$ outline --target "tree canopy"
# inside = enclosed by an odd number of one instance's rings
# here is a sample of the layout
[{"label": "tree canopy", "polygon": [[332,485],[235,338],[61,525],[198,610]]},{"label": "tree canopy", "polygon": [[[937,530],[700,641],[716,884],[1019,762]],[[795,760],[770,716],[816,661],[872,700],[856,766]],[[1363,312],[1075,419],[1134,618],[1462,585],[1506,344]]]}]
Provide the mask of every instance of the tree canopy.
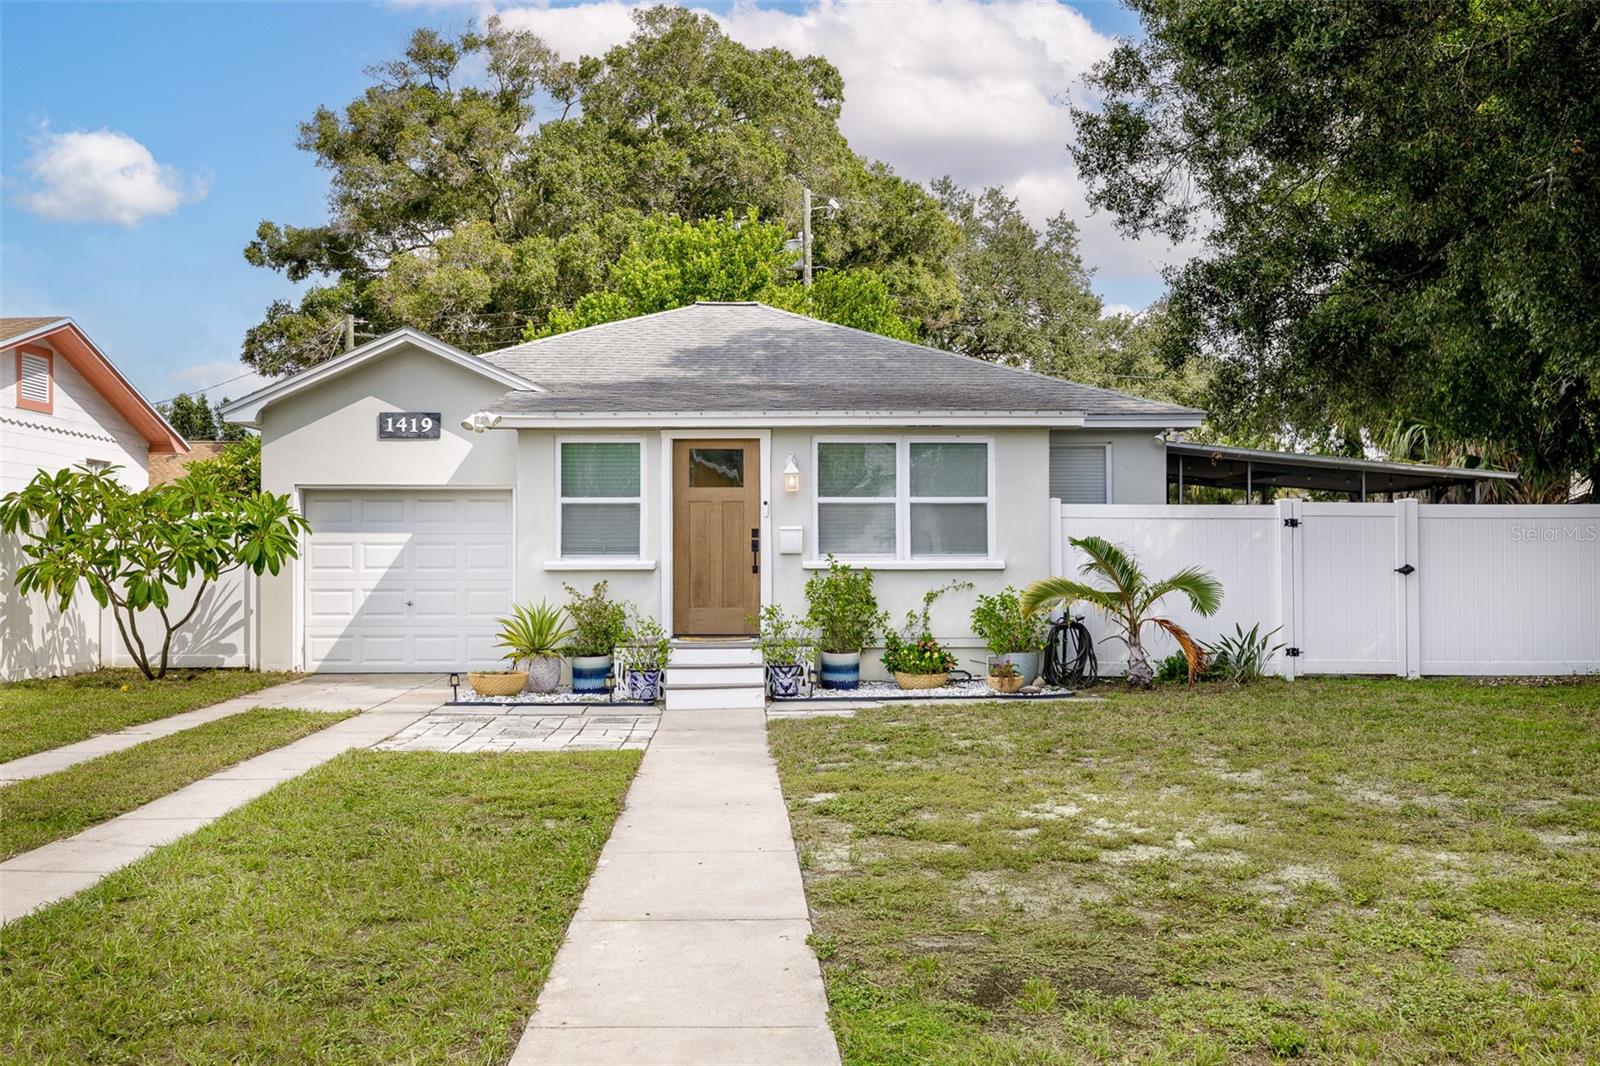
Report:
[{"label": "tree canopy", "polygon": [[223,422],[218,412],[220,405],[213,405],[203,392],[192,395],[181,393],[172,399],[157,405],[159,411],[179,434],[189,441],[236,440],[243,438],[246,434],[243,428]]},{"label": "tree canopy", "polygon": [[1102,106],[1078,112],[1073,154],[1098,206],[1113,211],[1127,232],[1204,238],[1205,252],[1171,274],[1169,357],[1202,350],[1217,357],[1206,404],[1224,431],[1292,436],[1350,449],[1402,436],[1473,464],[1491,454],[1517,466],[1552,498],[1563,498],[1572,476],[1600,477],[1600,192],[1594,131],[1600,128],[1600,8],[1578,0],[1407,3],[1277,2],[1241,7],[1230,0],[1131,0],[1146,36],[1119,46],[1091,77]]},{"label": "tree canopy", "polygon": [[[329,221],[309,228],[264,221],[244,253],[251,263],[315,282],[296,303],[276,301],[245,339],[244,360],[266,374],[295,369],[337,354],[343,315],[356,314],[370,333],[406,324],[477,351],[511,343],[617,308],[632,265],[670,256],[670,242],[716,235],[681,229],[684,224],[754,215],[780,234],[799,232],[800,189],[807,184],[848,205],[835,214],[816,213],[815,260],[835,276],[806,302],[820,307],[855,306],[883,291],[917,329],[950,313],[959,298],[948,255],[962,237],[928,191],[853,153],[837,127],[843,80],[828,62],[775,49],[751,50],[727,38],[712,19],[674,7],[639,10],[633,37],[602,56],[564,62],[535,35],[508,29],[496,20],[452,39],[419,29],[402,57],[369,71],[375,83],[340,112],[323,107],[301,128],[299,143],[332,175]],[[724,250],[748,245],[723,239]]]}]

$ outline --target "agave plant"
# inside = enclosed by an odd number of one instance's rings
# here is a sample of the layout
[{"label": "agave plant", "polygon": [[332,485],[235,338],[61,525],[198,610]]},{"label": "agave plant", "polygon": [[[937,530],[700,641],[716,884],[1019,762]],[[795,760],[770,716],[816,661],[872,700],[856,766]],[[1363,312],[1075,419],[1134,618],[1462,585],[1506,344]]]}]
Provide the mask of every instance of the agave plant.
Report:
[{"label": "agave plant", "polygon": [[514,606],[512,616],[498,620],[502,628],[497,646],[506,649],[505,658],[511,660],[514,668],[517,663],[555,654],[557,649],[574,631],[566,625],[566,611],[542,602],[535,606],[526,604]]},{"label": "agave plant", "polygon": [[1097,577],[1110,584],[1109,588],[1069,578],[1055,577],[1035,581],[1022,592],[1022,607],[1028,615],[1061,603],[1086,602],[1105,614],[1120,629],[1114,636],[1125,643],[1128,653],[1127,677],[1132,684],[1149,685],[1155,675],[1141,640],[1145,625],[1154,625],[1174,637],[1188,662],[1191,679],[1204,671],[1206,651],[1184,628],[1171,620],[1152,613],[1159,601],[1172,592],[1184,595],[1195,612],[1208,617],[1219,608],[1223,587],[1211,573],[1196,567],[1186,568],[1163,580],[1151,582],[1132,557],[1120,547],[1100,537],[1071,538],[1070,543],[1089,557],[1078,570],[1084,578]]}]

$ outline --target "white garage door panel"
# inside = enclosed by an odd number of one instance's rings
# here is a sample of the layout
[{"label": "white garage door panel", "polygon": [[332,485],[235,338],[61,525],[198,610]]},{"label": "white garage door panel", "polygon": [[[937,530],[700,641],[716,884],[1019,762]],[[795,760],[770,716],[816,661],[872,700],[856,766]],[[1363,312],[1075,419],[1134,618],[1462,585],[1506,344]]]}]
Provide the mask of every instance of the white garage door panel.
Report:
[{"label": "white garage door panel", "polygon": [[306,512],[312,528],[304,560],[305,664],[311,670],[449,670],[498,664],[497,619],[509,613],[512,597],[511,495],[493,492],[316,492],[307,493]]}]

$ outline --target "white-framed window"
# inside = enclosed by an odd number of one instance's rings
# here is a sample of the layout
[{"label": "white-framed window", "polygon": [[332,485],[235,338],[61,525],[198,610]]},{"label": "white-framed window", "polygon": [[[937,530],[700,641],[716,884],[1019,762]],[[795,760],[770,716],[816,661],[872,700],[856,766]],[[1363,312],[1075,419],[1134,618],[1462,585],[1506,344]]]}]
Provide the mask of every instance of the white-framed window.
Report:
[{"label": "white-framed window", "polygon": [[1049,467],[1049,496],[1066,504],[1103,504],[1111,502],[1112,445],[1108,444],[1072,444],[1073,434],[1052,432],[1050,442]]},{"label": "white-framed window", "polygon": [[993,540],[993,442],[989,438],[904,436],[900,437],[818,437],[814,442],[816,555],[866,559],[989,559]]},{"label": "white-framed window", "polygon": [[602,438],[557,440],[557,541],[561,558],[640,558],[643,539],[644,496],[643,489],[643,442],[637,439]]}]

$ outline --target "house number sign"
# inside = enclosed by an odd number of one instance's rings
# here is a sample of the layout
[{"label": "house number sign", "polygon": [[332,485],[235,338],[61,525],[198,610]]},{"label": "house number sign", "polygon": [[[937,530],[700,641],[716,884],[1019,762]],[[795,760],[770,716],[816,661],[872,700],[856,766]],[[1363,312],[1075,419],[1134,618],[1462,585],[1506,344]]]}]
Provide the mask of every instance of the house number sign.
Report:
[{"label": "house number sign", "polygon": [[378,415],[378,440],[440,439],[441,412],[385,412]]}]

